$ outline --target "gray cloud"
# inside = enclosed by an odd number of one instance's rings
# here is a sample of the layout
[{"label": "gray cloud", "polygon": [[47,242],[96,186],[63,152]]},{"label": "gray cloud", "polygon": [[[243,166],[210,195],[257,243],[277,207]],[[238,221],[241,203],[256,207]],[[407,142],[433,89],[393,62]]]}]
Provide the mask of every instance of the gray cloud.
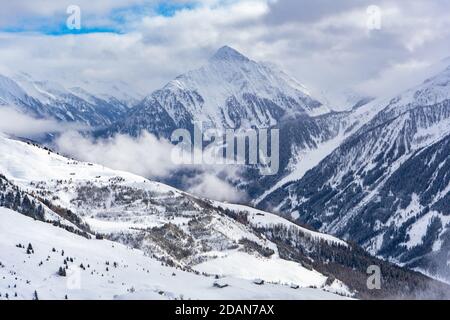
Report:
[{"label": "gray cloud", "polygon": [[[348,87],[377,95],[404,89],[412,83],[422,80],[424,71],[435,62],[449,55],[450,49],[450,20],[447,16],[450,4],[436,1],[360,1],[252,0],[232,1],[202,0],[194,9],[178,11],[174,16],[166,17],[153,14],[133,17],[125,34],[97,34],[54,36],[35,34],[0,33],[0,72],[23,70],[41,77],[70,82],[74,77],[92,80],[126,80],[148,93],[160,87],[177,75],[205,63],[209,56],[220,46],[228,44],[257,60],[270,61],[278,65],[310,88],[312,92],[340,90]],[[85,11],[96,12],[100,15],[113,9],[141,2],[124,0],[117,2],[107,1],[102,6],[85,1],[81,4]],[[367,17],[366,8],[370,4],[378,5],[382,11],[382,30],[370,31],[366,28]],[[46,8],[37,8],[36,2],[19,1],[24,11],[39,16],[50,15],[57,11],[53,3]],[[10,5],[9,11],[21,16],[18,6]]]},{"label": "gray cloud", "polygon": [[84,128],[80,125],[75,123],[74,124],[60,123],[53,119],[48,119],[42,118],[38,119],[24,113],[20,112],[15,108],[10,106],[0,106],[0,132],[1,132],[17,136],[28,137],[39,137],[46,133],[51,132],[57,133],[66,131],[67,130],[79,130]]},{"label": "gray cloud", "polygon": [[317,0],[313,1],[307,0],[284,0],[280,1],[269,2],[271,13],[266,19],[269,23],[278,24],[283,24],[287,22],[314,22],[321,18],[332,15],[339,14],[357,7],[367,7],[368,5],[376,3],[378,1],[362,0]]}]

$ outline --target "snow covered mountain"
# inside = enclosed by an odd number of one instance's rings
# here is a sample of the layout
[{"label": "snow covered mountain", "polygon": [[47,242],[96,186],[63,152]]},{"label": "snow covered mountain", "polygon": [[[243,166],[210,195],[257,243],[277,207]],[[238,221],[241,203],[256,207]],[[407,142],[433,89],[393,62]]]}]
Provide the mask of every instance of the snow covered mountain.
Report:
[{"label": "snow covered mountain", "polygon": [[355,241],[372,253],[406,266],[419,269],[436,277],[449,279],[450,223],[449,217],[450,199],[450,98],[450,67],[414,88],[395,97],[382,107],[380,112],[348,138],[336,149],[316,166],[297,179],[289,181],[270,194],[260,203],[260,207],[275,207],[284,214],[289,215],[322,231]]},{"label": "snow covered mountain", "polygon": [[[8,297],[31,298],[36,290],[40,298],[112,298],[178,298],[182,295],[186,298],[216,297],[269,298],[318,298],[331,297],[325,291],[365,298],[385,296],[410,297],[443,295],[448,288],[419,274],[402,269],[372,257],[357,247],[334,237],[307,229],[275,215],[248,207],[201,199],[167,186],[129,173],[108,169],[101,166],[69,159],[32,144],[0,137],[0,207],[9,208],[0,210],[0,275],[5,277],[0,284],[0,298]],[[383,276],[386,286],[381,290],[371,291],[366,288],[366,268],[370,265],[379,265],[387,273]],[[81,290],[67,290],[65,275],[74,267],[81,275]],[[255,279],[265,280],[264,290],[256,289]]]},{"label": "snow covered mountain", "polygon": [[[252,166],[245,166],[236,182],[253,200],[252,204],[264,210],[274,210],[287,220],[264,211],[203,199],[135,175],[65,158],[43,148],[1,137],[0,142],[0,205],[13,210],[8,217],[21,214],[59,226],[72,240],[73,234],[87,238],[103,237],[133,248],[146,257],[182,271],[195,273],[199,276],[217,275],[246,286],[259,277],[290,296],[291,292],[282,286],[316,287],[319,296],[326,290],[356,297],[432,295],[440,286],[417,274],[398,268],[367,255],[357,246],[337,238],[354,241],[370,253],[392,262],[449,281],[450,221],[450,162],[450,67],[416,87],[388,99],[371,99],[346,91],[338,99],[315,99],[302,85],[274,67],[255,62],[229,47],[223,47],[201,68],[177,77],[162,88],[143,98],[125,83],[114,84],[81,82],[68,88],[49,81],[39,81],[24,73],[11,77],[0,76],[0,106],[12,106],[35,117],[51,117],[64,122],[78,122],[99,130],[94,134],[108,137],[119,132],[136,136],[144,130],[166,138],[177,128],[190,128],[199,120],[204,127],[225,128],[278,128],[280,132],[280,171],[273,176],[263,176]],[[371,264],[383,265],[389,272],[384,281],[390,285],[378,293],[367,291],[365,268]],[[325,233],[316,233],[298,225],[308,225]],[[180,291],[173,289],[170,297],[179,297]],[[20,262],[2,259],[15,266]],[[109,290],[101,297],[111,297]]]},{"label": "snow covered mountain", "polygon": [[276,125],[282,118],[293,117],[303,114],[316,115],[330,112],[321,103],[311,97],[305,88],[295,80],[276,68],[253,61],[227,46],[221,48],[213,55],[205,66],[177,77],[161,89],[152,93],[143,100],[124,120],[117,123],[108,130],[110,134],[118,132],[137,136],[142,129],[158,135],[169,136],[175,128],[191,128],[194,122],[200,122],[207,128],[211,127],[219,129],[230,128],[268,127]]},{"label": "snow covered mountain", "polygon": [[[179,76],[164,87],[147,96],[142,102],[128,112],[124,118],[108,128],[97,131],[96,136],[109,137],[119,133],[137,136],[144,130],[161,137],[169,137],[176,128],[192,129],[194,121],[202,122],[204,128],[212,127],[217,129],[234,128],[276,128],[280,130],[280,168],[275,176],[261,176],[254,166],[243,167],[238,185],[251,197],[256,199],[264,196],[272,187],[297,175],[296,170],[300,161],[306,158],[314,159],[308,163],[309,168],[316,164],[336,147],[348,136],[367,121],[376,113],[374,108],[365,108],[361,111],[356,109],[343,112],[332,112],[332,104],[328,102],[327,107],[309,94],[306,88],[283,72],[272,66],[255,62],[230,47],[226,46],[218,50],[204,67]],[[176,172],[175,178],[169,177],[165,182],[180,188],[186,187],[182,184],[185,179],[176,179],[185,172]],[[362,107],[361,98],[354,102],[357,106]]]},{"label": "snow covered mountain", "polygon": [[0,106],[5,106],[14,105],[19,107],[23,107],[30,106],[30,112],[36,114],[40,107],[40,102],[30,96],[12,79],[2,75],[0,75]]},{"label": "snow covered mountain", "polygon": [[43,222],[33,220],[14,211],[0,207],[0,300],[63,299],[232,299],[278,299],[282,297],[288,299],[342,299],[341,296],[313,288],[300,288],[294,291],[290,286],[268,283],[264,285],[264,290],[250,280],[228,277],[220,279],[163,265],[158,261],[149,257],[143,252],[112,241],[88,239]]},{"label": "snow covered mountain", "polygon": [[373,118],[381,108],[375,100],[350,111],[338,112],[331,112],[323,115],[312,117],[306,116],[280,122],[278,126],[280,137],[280,168],[277,174],[269,176],[264,176],[258,175],[256,171],[248,168],[243,175],[245,183],[245,189],[253,199],[252,204],[257,206],[270,194],[290,182],[299,180],[307,171],[313,168],[340,146],[344,141]]},{"label": "snow covered mountain", "polygon": [[[100,128],[95,135],[108,137],[117,133],[126,133],[136,137],[144,129],[159,136],[168,137],[177,128],[191,129],[194,121],[202,121],[204,127],[227,128],[272,127],[280,129],[280,144],[281,155],[279,172],[275,176],[263,177],[255,173],[255,168],[251,166],[243,169],[241,186],[251,196],[255,198],[264,197],[271,187],[296,175],[297,164],[304,158],[316,158],[317,153],[323,158],[357,127],[366,121],[367,116],[353,116],[353,112],[330,112],[331,104],[325,107],[316,99],[311,96],[303,86],[275,67],[253,61],[231,48],[226,46],[217,51],[205,66],[180,76],[170,82],[163,88],[152,93],[134,107],[128,108],[132,103],[121,103],[121,101],[136,101],[131,98],[138,96],[127,84],[116,84],[98,83],[94,86],[89,82],[83,81],[68,90],[57,84],[33,80],[29,75],[21,74],[15,77],[16,82],[14,94],[2,96],[21,98],[9,101],[38,116],[52,116],[64,121],[76,121]],[[167,182],[183,189],[181,184],[169,178]],[[114,92],[115,98],[108,97],[107,92]],[[109,126],[103,127],[114,120],[118,120]],[[314,160],[310,165],[319,161]]]},{"label": "snow covered mountain", "polygon": [[25,73],[20,73],[11,77],[0,75],[0,105],[13,107],[22,112],[30,115],[34,117],[45,118],[52,118],[64,122],[74,122],[91,127],[106,126],[116,121],[123,115],[140,99],[139,95],[133,91],[124,83],[113,84],[111,88],[105,83],[96,84],[95,86],[89,83],[82,83],[81,86],[66,88],[57,82],[37,80]]}]

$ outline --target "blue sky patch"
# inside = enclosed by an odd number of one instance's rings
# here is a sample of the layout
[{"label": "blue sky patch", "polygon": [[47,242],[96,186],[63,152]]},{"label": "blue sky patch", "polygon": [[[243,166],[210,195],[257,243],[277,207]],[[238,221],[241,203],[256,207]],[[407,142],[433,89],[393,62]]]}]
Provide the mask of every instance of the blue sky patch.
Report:
[{"label": "blue sky patch", "polygon": [[[76,34],[101,33],[109,33],[124,34],[132,28],[133,23],[141,19],[146,16],[155,16],[153,15],[168,17],[174,16],[178,11],[195,9],[196,5],[194,2],[180,3],[176,3],[169,1],[161,1],[157,4],[137,5],[114,9],[106,16],[89,15],[89,10],[81,10],[81,29],[69,29],[66,24],[66,21],[69,16],[64,10],[59,14],[49,17],[35,16],[37,17],[27,17],[16,21],[14,25],[0,27],[0,32],[15,33],[21,33],[32,32],[55,36],[59,35]],[[104,23],[96,23],[97,20],[102,20]]]}]

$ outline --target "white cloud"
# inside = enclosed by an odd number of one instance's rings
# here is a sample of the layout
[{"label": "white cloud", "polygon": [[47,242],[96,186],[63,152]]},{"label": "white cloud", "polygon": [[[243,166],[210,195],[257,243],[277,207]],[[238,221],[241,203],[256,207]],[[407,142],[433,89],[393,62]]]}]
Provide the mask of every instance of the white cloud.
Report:
[{"label": "white cloud", "polygon": [[[328,0],[318,1],[297,0],[259,1],[255,0],[229,1],[206,0],[197,2],[194,8],[182,10],[169,17],[159,16],[153,12],[144,16],[131,13],[126,34],[94,34],[55,36],[9,33],[0,34],[0,72],[26,71],[39,77],[70,82],[74,78],[92,80],[125,80],[147,93],[159,88],[177,75],[202,65],[215,50],[225,44],[231,45],[254,59],[274,62],[302,82],[314,92],[364,87],[366,92],[375,94],[390,89],[393,83],[402,88],[409,83],[409,69],[394,67],[411,61],[434,62],[448,56],[450,51],[450,21],[447,14],[449,5],[430,1],[380,1],[376,3],[382,10],[382,30],[370,31],[366,28],[366,7],[374,2],[367,0],[341,2]],[[142,2],[124,1],[107,1],[101,5],[85,1],[79,2],[84,11],[96,13],[100,17],[111,10]],[[33,1],[19,1],[22,11],[44,16],[58,11],[53,1],[44,11]],[[20,8],[11,4],[8,10],[21,16]],[[390,69],[406,73],[394,76]],[[371,84],[377,84],[373,91],[369,88]]]},{"label": "white cloud", "polygon": [[160,140],[151,134],[144,132],[136,139],[126,135],[117,135],[111,138],[94,140],[83,136],[75,131],[69,131],[62,134],[55,142],[56,149],[62,153],[78,159],[104,165],[110,168],[131,172],[152,179],[162,179],[170,177],[182,169],[191,169],[197,173],[189,174],[190,178],[183,178],[183,189],[196,195],[213,199],[237,202],[245,199],[245,194],[220,177],[235,177],[238,167],[218,165],[189,165],[181,166],[172,160],[172,153],[173,145],[165,140]]},{"label": "white cloud", "polygon": [[16,108],[7,106],[0,106],[0,132],[6,133],[17,136],[30,137],[37,137],[45,133],[51,132],[55,133],[65,131],[69,129],[82,129],[82,126],[75,123],[73,124],[63,124],[53,119],[44,119],[46,118],[37,119],[29,115],[19,112]]},{"label": "white cloud", "polygon": [[392,65],[391,68],[383,70],[374,78],[364,82],[357,86],[360,91],[371,95],[384,97],[393,96],[399,93],[399,90],[405,90],[422,82],[426,78],[435,74],[443,69],[436,68],[435,65],[428,61],[423,61],[412,60],[401,63]]},{"label": "white cloud", "polygon": [[[25,29],[38,26],[49,25],[53,23],[64,22],[68,16],[66,11],[69,5],[76,5],[80,7],[82,15],[88,17],[91,24],[96,24],[104,22],[105,18],[114,10],[126,7],[137,5],[149,4],[149,0],[104,0],[100,1],[82,0],[60,0],[56,1],[52,0],[36,0],[32,1],[26,0],[17,0],[13,1],[3,1],[1,5],[0,16],[0,27],[16,27],[21,26]],[[150,4],[157,2],[150,0]]]},{"label": "white cloud", "polygon": [[117,135],[112,138],[95,140],[85,137],[74,131],[70,131],[62,134],[56,141],[56,146],[62,153],[67,154],[78,159],[102,164],[110,168],[132,172],[144,176],[153,178],[165,176],[177,167],[170,159],[171,150],[173,146],[168,142],[163,140],[159,140],[154,136],[145,132],[140,137],[136,139],[126,135]]},{"label": "white cloud", "polygon": [[195,194],[199,196],[220,201],[227,201],[237,203],[241,202],[245,200],[245,192],[239,190],[227,182],[219,178],[215,175],[210,173],[204,173],[186,181],[187,189],[188,192]]}]

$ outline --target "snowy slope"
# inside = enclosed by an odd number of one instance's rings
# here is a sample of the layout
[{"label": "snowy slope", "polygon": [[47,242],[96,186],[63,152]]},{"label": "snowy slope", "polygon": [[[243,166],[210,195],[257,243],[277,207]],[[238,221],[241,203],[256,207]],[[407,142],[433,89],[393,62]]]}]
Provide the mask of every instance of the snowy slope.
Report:
[{"label": "snowy slope", "polygon": [[246,206],[242,205],[225,203],[217,202],[217,201],[213,204],[220,208],[225,208],[233,210],[238,211],[246,212],[248,217],[249,223],[253,225],[257,228],[262,227],[272,227],[276,225],[283,225],[288,228],[293,227],[306,234],[310,237],[319,240],[343,246],[347,246],[346,242],[337,238],[333,236],[306,229],[295,224],[277,215]]},{"label": "snowy slope", "polygon": [[297,119],[293,121],[283,122],[280,123],[280,150],[282,150],[280,157],[280,169],[277,175],[268,179],[263,177],[262,180],[249,182],[250,187],[257,185],[264,186],[254,195],[253,205],[261,205],[270,195],[289,183],[300,180],[307,172],[315,167],[335,150],[348,138],[376,116],[391,99],[380,98],[373,100],[350,111],[342,112],[334,112],[324,115],[307,119]]},{"label": "snowy slope", "polygon": [[351,111],[352,109],[356,109],[368,103],[375,99],[351,89],[345,89],[341,90],[329,91],[323,90],[315,94],[318,98],[326,106],[330,109],[337,112],[347,111]]},{"label": "snowy slope", "polygon": [[84,79],[77,82],[73,81],[77,79],[70,79],[70,81],[75,83],[70,88],[80,88],[90,93],[90,94],[107,101],[111,103],[119,103],[129,108],[131,108],[138,104],[144,97],[141,93],[139,89],[124,81],[104,81],[99,80],[95,81],[91,81]]},{"label": "snowy slope", "polygon": [[14,103],[20,101],[26,100],[27,99],[25,91],[18,86],[15,82],[7,77],[0,75],[0,96],[5,104],[8,103]]},{"label": "snowy slope", "polygon": [[450,87],[448,68],[436,76],[388,101],[379,113],[349,137],[336,149],[316,166],[307,172],[298,180],[286,184],[267,197],[265,205],[277,207],[284,214],[297,217],[299,221],[310,224],[322,231],[356,241],[370,252],[404,265],[419,269],[438,278],[449,278],[448,264],[449,224],[448,215],[449,201],[449,171],[450,102],[449,97]]},{"label": "snowy slope", "polygon": [[[100,242],[95,237],[102,237],[136,249],[158,263],[174,267],[186,272],[203,273],[225,277],[224,281],[232,288],[250,286],[249,298],[253,294],[252,279],[264,279],[267,283],[280,284],[274,291],[261,293],[265,297],[283,296],[280,290],[294,284],[302,288],[313,287],[346,295],[357,294],[358,297],[373,298],[375,294],[407,297],[416,296],[416,287],[412,287],[405,279],[413,278],[416,284],[431,294],[438,292],[433,287],[441,285],[371,257],[358,248],[334,237],[307,229],[269,213],[243,206],[200,199],[165,185],[153,182],[142,177],[124,172],[112,170],[98,165],[69,159],[32,144],[0,137],[0,171],[9,182],[0,184],[0,199],[11,208],[17,207],[20,212],[30,216],[29,205],[25,206],[24,195],[44,204],[51,213],[63,219],[70,218],[82,232],[89,244]],[[388,272],[384,281],[389,284],[383,291],[371,292],[366,288],[366,267],[373,264],[382,265]],[[154,297],[154,286],[141,282],[144,287],[138,295],[139,284],[134,285],[134,274],[123,283],[132,283],[137,293],[129,297],[125,289],[119,293],[119,298]],[[157,287],[172,293],[167,295],[172,298],[179,296],[204,297],[205,291],[193,285],[194,292],[187,290],[179,291],[164,286],[172,283],[161,280]],[[95,281],[93,287],[99,285],[107,291],[99,297],[110,298],[112,294],[107,289],[117,282],[106,277],[104,272],[95,275],[108,279],[108,286]],[[7,195],[10,184],[17,184],[21,196]],[[9,261],[2,248],[1,260],[17,267],[18,261]],[[39,234],[30,233],[29,242],[39,239]],[[108,253],[106,249],[92,245],[93,250]],[[135,259],[125,257],[119,264],[132,265],[126,261]],[[66,232],[67,227],[62,225],[57,232]],[[95,260],[89,265],[102,265],[101,261]],[[311,291],[299,291],[300,298]],[[49,288],[41,284],[39,289],[44,292]],[[55,272],[57,265],[51,265],[51,275]],[[47,245],[52,246],[65,241],[60,240]],[[321,291],[313,291],[310,298],[317,297],[316,293]],[[45,278],[52,278],[47,269]],[[209,277],[205,287],[212,285]],[[115,273],[114,278],[126,279]],[[139,274],[142,263],[135,269]]]},{"label": "snowy slope", "polygon": [[427,79],[421,84],[406,91],[393,98],[386,111],[393,112],[400,114],[415,107],[435,105],[441,103],[450,99],[450,65],[447,68],[434,76]]},{"label": "snowy slope", "polygon": [[[0,208],[0,300],[7,299],[13,300],[20,299],[33,299],[36,291],[39,299],[83,299],[254,299],[337,299],[342,297],[316,289],[302,288],[295,290],[286,285],[266,284],[263,290],[251,280],[230,277],[221,278],[220,282],[230,285],[222,289],[213,287],[214,277],[201,275],[166,266],[162,266],[160,262],[147,256],[142,252],[108,240],[89,240],[43,222],[39,222],[8,209]],[[64,262],[68,257],[66,276],[59,276],[58,268],[67,266]],[[33,253],[27,254],[28,243],[32,245]],[[19,243],[26,248],[18,248]]]},{"label": "snowy slope", "polygon": [[[126,188],[134,188],[163,197],[168,194],[171,198],[181,197],[194,197],[169,186],[149,180],[137,175],[122,171],[114,170],[95,164],[70,159],[27,143],[6,138],[0,136],[0,150],[3,154],[0,163],[1,172],[20,186],[29,190],[38,193],[48,184],[52,191],[52,196],[56,197],[60,194],[65,197],[75,197],[69,193],[75,188],[71,186],[64,186],[63,180],[72,185],[97,185],[102,187],[112,184]],[[245,206],[219,202],[215,201],[210,204],[217,207],[246,213],[249,219],[258,226],[262,225],[267,226],[273,224],[285,224],[289,227],[294,226],[303,232],[317,239],[341,245],[346,245],[344,241],[334,237],[305,229],[290,222],[276,215]],[[63,199],[54,201],[67,208],[76,210],[78,205],[70,199]],[[23,166],[24,159],[33,159],[33,166]],[[109,212],[115,204],[110,202]],[[146,224],[152,224],[149,220]],[[153,223],[158,224],[156,219]],[[101,225],[105,228],[107,224]]]},{"label": "snowy slope", "polygon": [[26,111],[30,114],[35,116],[38,115],[42,107],[40,102],[27,94],[25,90],[18,85],[15,81],[8,77],[0,75],[0,106],[16,106],[21,110]]},{"label": "snowy slope", "polygon": [[[197,269],[215,274],[248,278],[259,278],[274,282],[287,283],[295,283],[303,287],[311,286],[324,287],[328,278],[316,271],[307,269],[298,263],[284,260],[279,256],[277,246],[257,233],[252,228],[233,219],[211,205],[208,201],[195,198],[172,188],[129,173],[111,170],[98,165],[70,160],[46,150],[22,142],[1,138],[0,151],[3,155],[0,161],[0,172],[31,195],[51,200],[53,204],[68,209],[81,217],[91,230],[104,234],[109,238],[141,249],[151,255],[175,265]],[[220,260],[222,266],[234,261],[236,256],[242,257],[243,261],[248,260],[247,270],[217,270],[211,267]],[[315,241],[328,241],[332,244],[345,244],[338,239],[310,231],[291,224]],[[28,159],[33,161],[33,166],[24,165]],[[272,219],[281,223],[283,219],[273,216]],[[245,207],[233,211],[244,211]]]}]

